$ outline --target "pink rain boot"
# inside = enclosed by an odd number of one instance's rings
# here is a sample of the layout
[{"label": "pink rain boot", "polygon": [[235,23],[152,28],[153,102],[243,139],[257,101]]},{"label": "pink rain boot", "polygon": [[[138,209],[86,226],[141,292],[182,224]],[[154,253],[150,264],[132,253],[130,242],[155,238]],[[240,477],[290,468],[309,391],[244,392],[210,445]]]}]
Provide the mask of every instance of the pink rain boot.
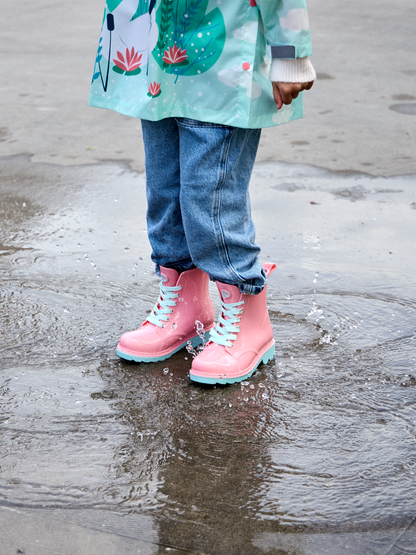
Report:
[{"label": "pink rain boot", "polygon": [[[239,382],[251,376],[261,362],[266,363],[274,358],[275,352],[273,333],[268,313],[266,301],[266,287],[259,295],[243,295],[236,286],[216,282],[222,301],[222,312],[217,325],[210,335],[210,341],[202,352],[194,359],[190,373],[191,380],[202,383],[211,384],[229,384]],[[275,270],[276,264],[265,264],[264,269],[268,277]]]},{"label": "pink rain boot", "polygon": [[155,362],[165,360],[187,345],[189,340],[194,348],[202,342],[196,331],[196,321],[200,321],[204,326],[205,331],[209,331],[214,325],[214,312],[208,290],[209,278],[207,274],[197,268],[179,273],[175,270],[161,267],[161,273],[160,296],[152,312],[139,329],[123,334],[117,348],[117,354],[124,359],[139,362]]}]

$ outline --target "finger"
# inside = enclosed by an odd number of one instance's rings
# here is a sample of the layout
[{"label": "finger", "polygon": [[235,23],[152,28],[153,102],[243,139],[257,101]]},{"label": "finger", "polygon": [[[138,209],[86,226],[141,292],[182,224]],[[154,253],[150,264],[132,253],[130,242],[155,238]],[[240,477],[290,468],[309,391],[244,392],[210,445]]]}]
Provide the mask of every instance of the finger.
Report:
[{"label": "finger", "polygon": [[279,89],[281,97],[283,104],[288,105],[290,105],[292,101],[292,92],[291,87],[284,86],[280,86]]},{"label": "finger", "polygon": [[283,89],[292,96],[294,95],[292,94],[297,94],[303,90],[304,88],[304,84],[302,83],[285,83]]},{"label": "finger", "polygon": [[309,82],[304,85],[304,89],[306,90],[310,90],[314,84],[314,81],[310,81],[312,82]]},{"label": "finger", "polygon": [[273,94],[277,109],[279,110],[283,105],[283,103],[278,85],[275,83],[273,83]]},{"label": "finger", "polygon": [[304,85],[301,83],[283,83],[278,85],[281,93],[283,102],[286,104],[290,104],[293,99],[297,98],[300,92],[304,89]]}]

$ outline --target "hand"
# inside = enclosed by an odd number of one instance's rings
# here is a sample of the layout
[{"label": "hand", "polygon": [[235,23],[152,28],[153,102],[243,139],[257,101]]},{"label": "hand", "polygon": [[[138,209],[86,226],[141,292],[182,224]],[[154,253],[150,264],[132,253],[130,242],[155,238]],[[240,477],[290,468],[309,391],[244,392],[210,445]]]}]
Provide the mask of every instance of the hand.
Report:
[{"label": "hand", "polygon": [[284,105],[290,105],[293,99],[297,98],[300,92],[304,90],[310,90],[315,82],[313,81],[305,83],[293,83],[273,82],[273,94],[276,104],[278,111]]}]

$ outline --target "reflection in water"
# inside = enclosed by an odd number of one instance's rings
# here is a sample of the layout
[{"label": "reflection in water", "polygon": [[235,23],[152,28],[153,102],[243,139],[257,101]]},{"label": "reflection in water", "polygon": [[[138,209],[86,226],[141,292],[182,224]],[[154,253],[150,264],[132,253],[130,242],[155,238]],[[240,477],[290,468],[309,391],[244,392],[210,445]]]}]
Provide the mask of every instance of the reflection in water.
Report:
[{"label": "reflection in water", "polygon": [[[278,533],[306,531],[374,531],[407,524],[414,515],[416,459],[414,453],[416,427],[415,398],[416,377],[414,259],[388,265],[393,249],[400,253],[404,245],[393,239],[387,252],[374,259],[375,234],[368,234],[371,251],[348,258],[362,238],[362,228],[346,231],[341,244],[336,237],[344,231],[326,215],[327,234],[311,225],[307,214],[299,217],[296,228],[273,236],[260,225],[265,256],[277,253],[276,239],[285,253],[278,279],[271,279],[269,308],[277,342],[276,362],[260,368],[249,382],[227,387],[202,387],[192,384],[187,375],[192,357],[185,349],[165,362],[143,365],[118,360],[113,349],[121,332],[142,321],[157,295],[158,283],[149,264],[146,234],[137,232],[144,220],[143,179],[114,165],[102,168],[67,168],[66,187],[56,181],[56,169],[27,165],[22,160],[5,162],[21,172],[18,188],[6,179],[2,186],[7,201],[1,204],[0,259],[0,327],[0,505],[97,509],[151,517],[149,545],[171,546],[196,552],[259,553],[263,552],[306,553],[308,549],[297,551],[289,533],[280,543]],[[341,206],[350,227],[354,218],[366,221],[359,203],[373,216],[382,205],[375,202],[406,193],[406,179],[381,194],[369,178],[354,189],[346,176],[331,177],[327,191],[310,188],[306,177],[296,177],[303,186],[296,190],[269,189],[284,204],[313,195],[322,205]],[[262,165],[255,180],[263,186],[254,205],[254,216],[268,212],[261,195],[270,176]],[[137,190],[137,204],[128,201],[133,185]],[[357,199],[337,192],[361,190]],[[102,194],[99,205],[95,200],[98,185]],[[113,181],[118,183],[116,204]]]}]

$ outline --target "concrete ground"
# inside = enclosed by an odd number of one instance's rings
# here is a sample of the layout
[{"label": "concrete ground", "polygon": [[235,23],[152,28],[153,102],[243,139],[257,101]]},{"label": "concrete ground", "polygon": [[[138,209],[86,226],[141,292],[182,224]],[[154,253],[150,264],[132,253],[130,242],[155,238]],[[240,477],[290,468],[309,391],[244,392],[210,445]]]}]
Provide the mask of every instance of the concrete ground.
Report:
[{"label": "concrete ground", "polygon": [[[357,265],[366,265],[366,245],[370,237],[372,263],[380,273],[395,250],[393,284],[403,268],[408,290],[414,270],[410,227],[415,205],[410,182],[416,174],[416,35],[414,31],[416,5],[410,0],[388,5],[372,0],[343,2],[308,0],[314,49],[313,62],[319,77],[313,89],[305,95],[305,118],[290,125],[266,130],[263,134],[257,162],[282,162],[288,165],[270,167],[282,172],[274,189],[284,190],[286,200],[296,190],[310,229],[324,202],[332,209],[340,202],[370,198],[377,217],[369,217],[361,204],[359,217],[374,231],[363,237],[357,219],[353,226],[360,244]],[[56,184],[61,177],[71,191],[81,189],[77,177],[89,182],[89,192],[107,175],[106,190],[111,190],[111,178],[141,182],[144,168],[139,120],[87,107],[89,90],[103,8],[102,0],[59,2],[22,0],[2,6],[0,44],[0,157],[4,163],[5,186],[0,182],[0,191],[11,199],[10,183],[16,178],[16,192],[27,195],[29,179],[28,155],[39,190],[45,182],[55,205],[64,213]],[[0,554],[55,555],[202,553],[190,540],[199,523],[170,519],[163,534],[145,514],[120,515],[115,511],[88,508],[30,507],[21,502],[4,500],[0,494]],[[335,533],[298,534],[259,528],[255,534],[246,526],[251,548],[241,547],[240,553],[268,553],[276,555],[361,555],[365,553],[385,555],[414,551],[416,532],[411,510],[401,521],[360,531],[338,529]],[[341,185],[330,194],[326,191],[341,177],[361,174],[389,178],[402,175],[410,176],[389,189],[387,181],[370,192],[370,186]],[[87,249],[89,215],[84,213],[79,223],[71,212],[64,222],[72,243],[78,241],[74,220],[84,231],[82,249]],[[304,191],[297,188],[291,164],[315,166],[312,183]],[[315,276],[315,261],[300,272],[294,255],[288,264],[287,293],[291,293],[291,263],[299,280]],[[303,257],[306,249],[319,249],[319,236],[306,231],[302,240],[296,236],[293,243]],[[268,199],[261,198],[262,186],[268,182],[267,165],[258,167],[258,197],[266,208]],[[265,223],[258,225],[269,253],[275,248]],[[404,199],[387,221],[388,207],[394,204],[394,194],[405,190]],[[216,526],[226,531],[227,523],[209,522],[207,537],[216,539]],[[346,237],[334,238],[329,253],[334,258]],[[56,257],[57,275],[72,266]],[[238,514],[225,503],[230,520],[237,526]],[[395,226],[394,247],[388,246],[390,223]],[[181,466],[171,464],[171,475],[182,477]],[[204,549],[211,555],[230,553],[225,546],[219,551]],[[376,250],[380,230],[386,249]],[[215,545],[233,545],[232,531],[227,539]],[[174,478],[165,495],[174,497]],[[80,198],[93,215],[93,202]],[[37,204],[47,205],[47,189]],[[49,454],[56,461],[58,474],[60,453]],[[117,214],[117,224],[122,229],[123,214]],[[0,479],[4,455],[0,444]],[[57,222],[50,245],[59,235]],[[288,238],[286,246],[288,254],[294,250]],[[24,281],[26,265],[17,277]],[[320,179],[332,181],[330,185],[323,184],[320,190]],[[336,228],[336,218],[332,215],[331,230]],[[347,261],[340,271],[348,274]],[[130,240],[131,228],[122,238]],[[348,231],[347,215],[342,227]],[[122,184],[126,199],[127,181]],[[19,487],[12,480],[7,487]],[[307,181],[305,168],[300,176]],[[173,409],[166,421],[172,422]],[[88,440],[82,449],[88,453]],[[211,504],[209,495],[204,510]],[[136,416],[134,405],[129,414]],[[324,233],[323,219],[319,234]],[[68,244],[68,252],[76,248]],[[103,222],[100,229],[105,238]]]},{"label": "concrete ground", "polygon": [[[415,151],[416,103],[415,19],[416,5],[410,0],[404,0],[394,7],[374,0],[346,2],[310,0],[308,4],[311,23],[314,52],[312,59],[318,74],[318,80],[312,91],[305,95],[305,119],[279,129],[269,129],[264,132],[257,161],[277,160],[291,163],[305,163],[333,170],[353,170],[379,176],[416,173]],[[67,165],[96,163],[105,160],[125,160],[136,171],[144,170],[139,121],[115,113],[87,108],[89,89],[100,28],[103,8],[102,0],[62,2],[38,1],[35,10],[29,0],[22,0],[17,4],[11,2],[2,7],[0,107],[1,156],[29,153],[33,161]]]}]

